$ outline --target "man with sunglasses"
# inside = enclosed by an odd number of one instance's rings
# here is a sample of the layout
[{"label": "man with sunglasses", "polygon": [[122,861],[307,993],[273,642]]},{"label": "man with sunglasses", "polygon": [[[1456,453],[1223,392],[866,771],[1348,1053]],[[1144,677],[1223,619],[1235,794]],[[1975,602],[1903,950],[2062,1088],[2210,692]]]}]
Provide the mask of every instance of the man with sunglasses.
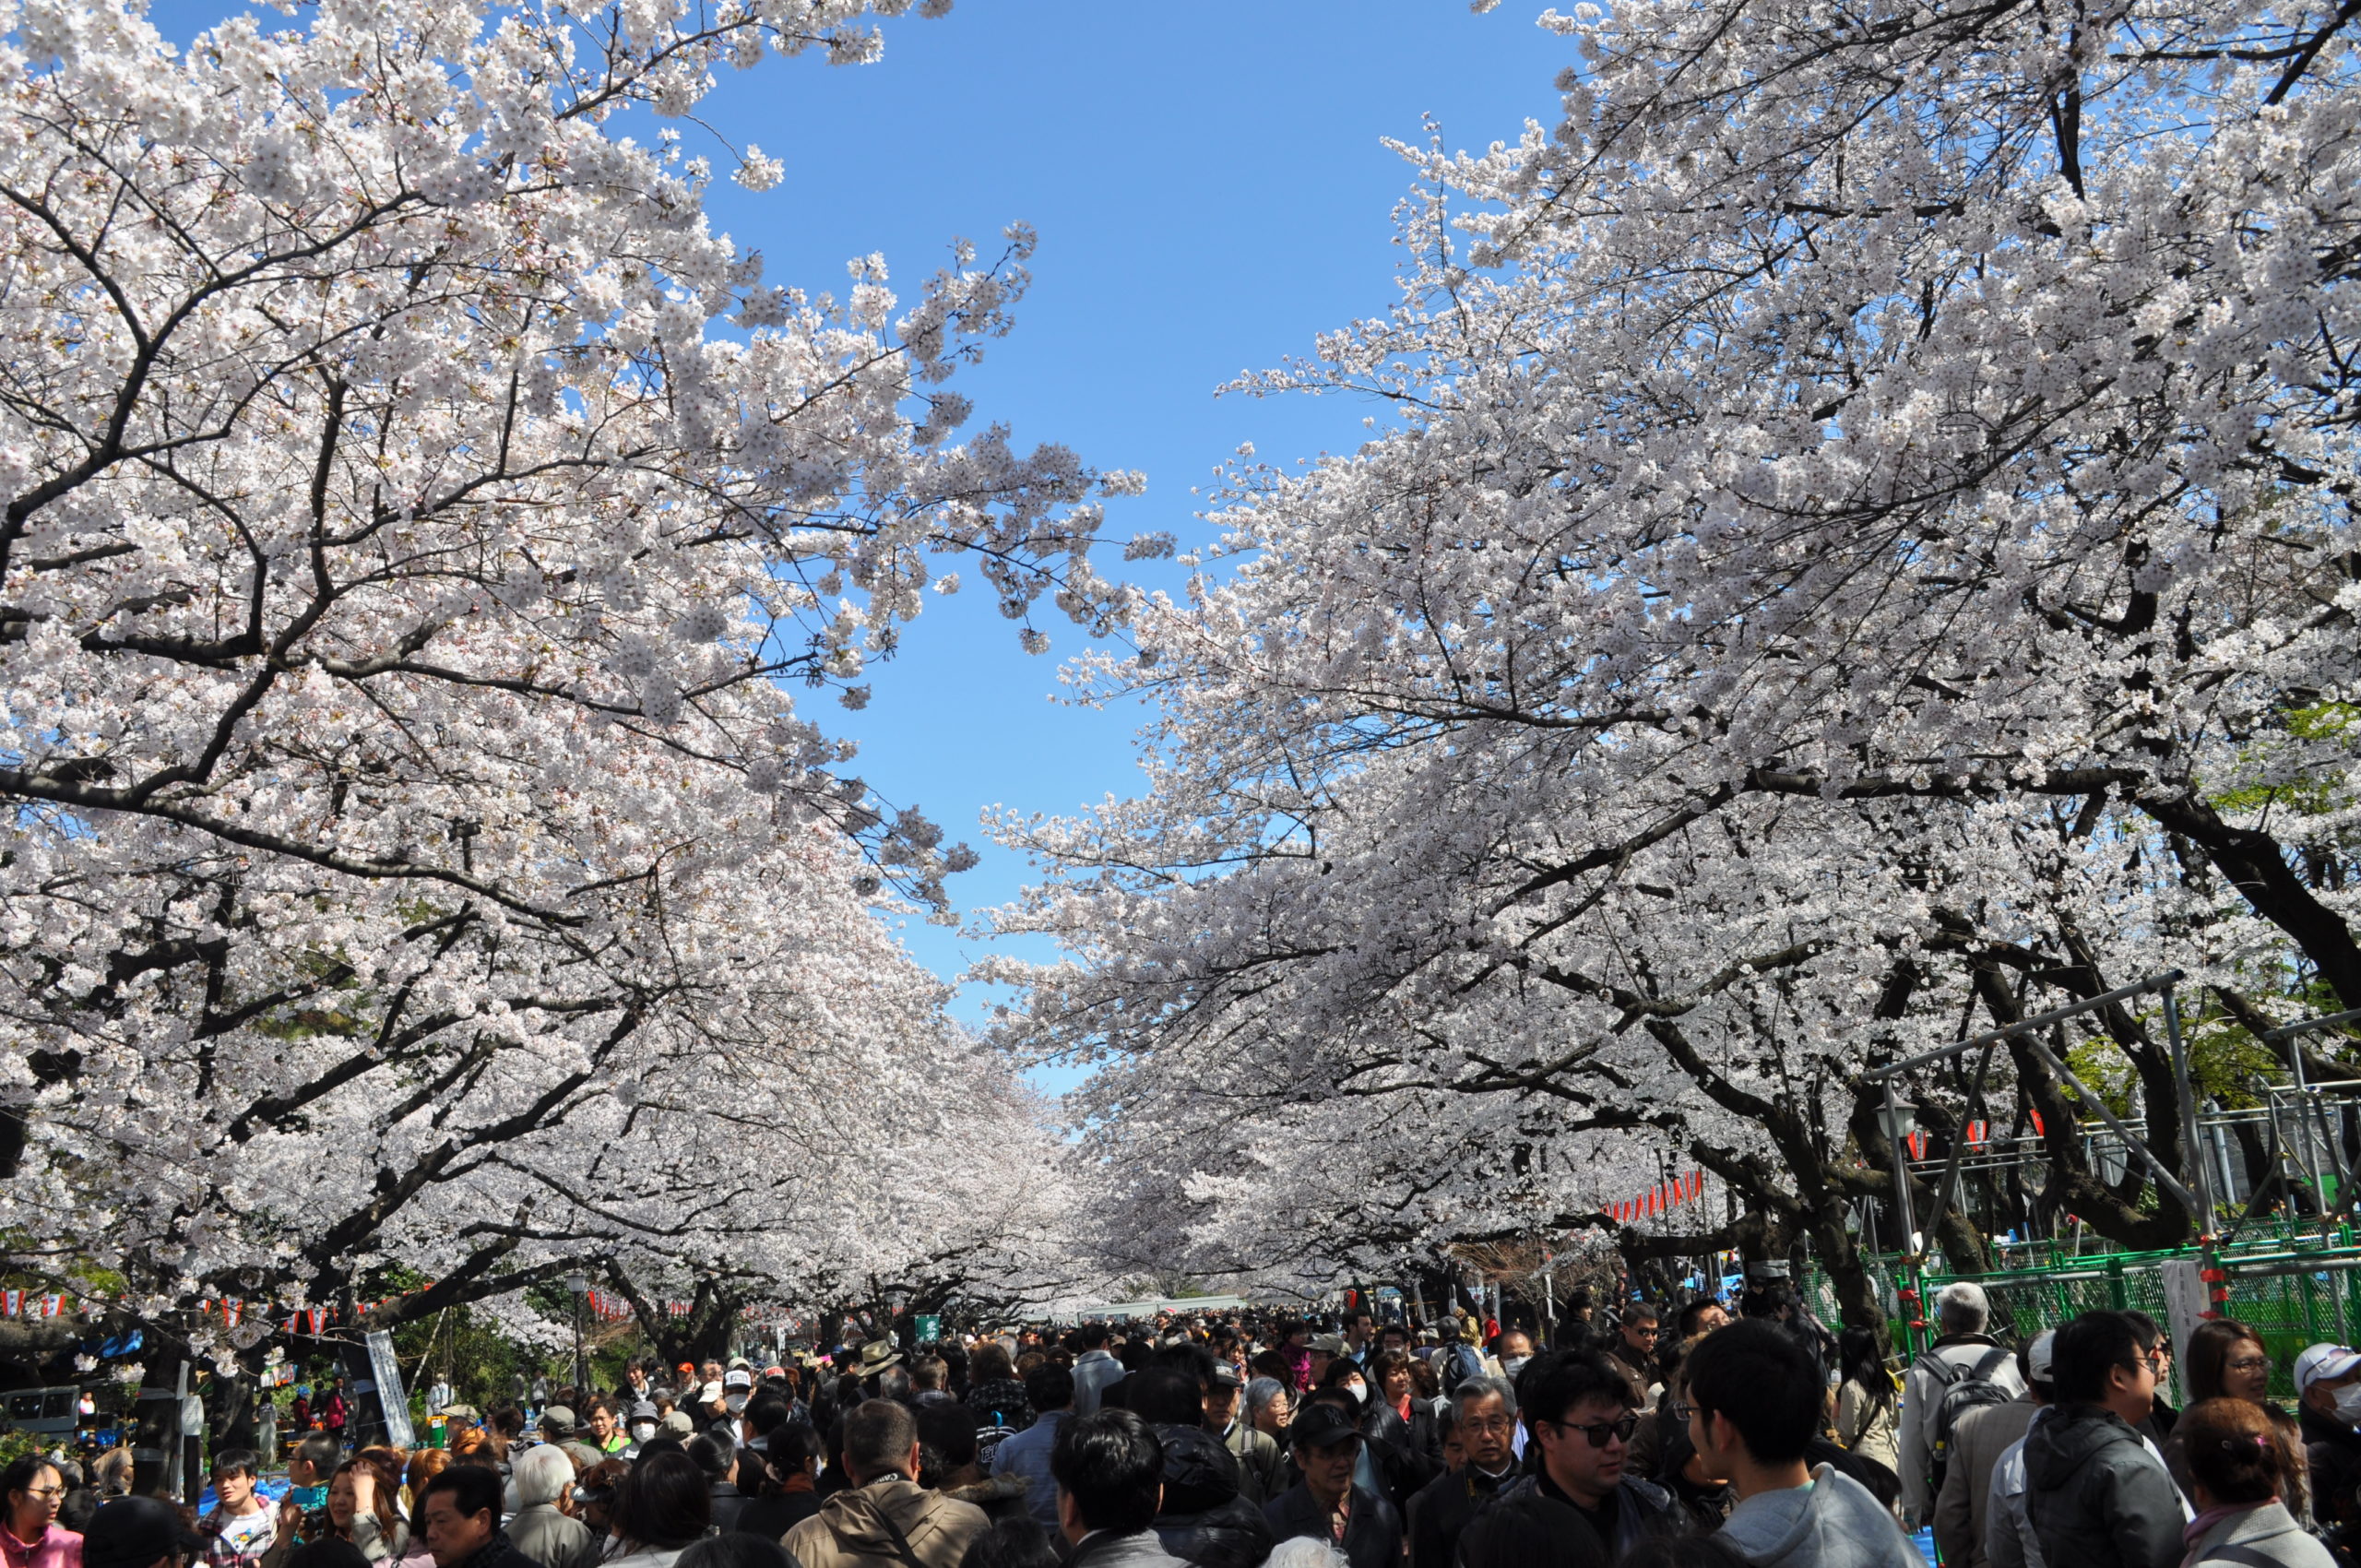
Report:
[{"label": "man with sunglasses", "polygon": [[1647,1539],[1680,1534],[1683,1526],[1668,1493],[1650,1482],[1624,1473],[1629,1443],[1639,1420],[1629,1403],[1629,1382],[1604,1354],[1586,1350],[1552,1356],[1528,1372],[1521,1396],[1530,1445],[1540,1450],[1539,1470],[1503,1490],[1462,1534],[1459,1559],[1462,1568],[1603,1568]]}]

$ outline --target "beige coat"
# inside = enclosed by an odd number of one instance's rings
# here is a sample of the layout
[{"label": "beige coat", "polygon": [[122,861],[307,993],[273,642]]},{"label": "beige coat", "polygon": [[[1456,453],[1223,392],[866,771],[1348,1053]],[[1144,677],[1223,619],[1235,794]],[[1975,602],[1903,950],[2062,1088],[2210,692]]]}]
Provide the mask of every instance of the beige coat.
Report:
[{"label": "beige coat", "polygon": [[979,1507],[919,1488],[898,1474],[829,1496],[816,1514],[789,1528],[781,1542],[805,1568],[908,1568],[893,1536],[897,1528],[922,1568],[956,1568],[973,1538],[987,1527],[987,1516]]}]

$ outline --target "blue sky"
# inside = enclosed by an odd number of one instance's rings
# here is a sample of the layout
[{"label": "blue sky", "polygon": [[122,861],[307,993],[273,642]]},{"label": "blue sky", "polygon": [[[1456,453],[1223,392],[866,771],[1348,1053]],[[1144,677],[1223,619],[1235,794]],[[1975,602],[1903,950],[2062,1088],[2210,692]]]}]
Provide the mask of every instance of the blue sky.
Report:
[{"label": "blue sky", "polygon": [[[1454,148],[1515,137],[1527,117],[1555,118],[1554,77],[1572,54],[1518,0],[1478,17],[1461,0],[959,0],[947,18],[888,21],[882,64],[832,68],[813,55],[726,75],[700,114],[737,145],[751,140],[788,165],[784,183],[758,196],[717,178],[710,204],[717,226],[765,255],[767,279],[841,291],[848,258],[882,251],[908,297],[962,234],[990,247],[1012,220],[1034,224],[1041,239],[1015,331],[955,384],[977,401],[976,423],[1006,422],[1021,445],[1060,441],[1097,467],[1145,470],[1146,495],[1110,504],[1109,532],[1203,536],[1192,491],[1244,441],[1281,462],[1354,445],[1371,408],[1339,399],[1215,398],[1233,376],[1309,352],[1316,333],[1386,309],[1394,298],[1391,208],[1408,188],[1409,171],[1382,139],[1423,140],[1428,113]],[[875,700],[866,711],[813,710],[811,718],[862,743],[858,771],[896,804],[916,803],[985,857],[951,887],[967,916],[1010,899],[1030,878],[1026,861],[984,839],[977,816],[992,804],[1056,814],[1139,789],[1133,712],[1087,712],[1054,702],[1059,661],[1081,646],[1079,630],[1048,619],[1052,653],[1027,657],[984,592],[931,600],[896,659],[872,669]],[[911,921],[903,935],[919,959],[950,979],[988,948],[977,938]],[[152,15],[168,36],[184,40],[238,6],[219,0],[157,0]],[[684,145],[730,168],[723,150],[685,125]],[[955,1011],[980,1023],[991,1001],[970,987]],[[637,114],[616,128],[650,138],[654,123]]]},{"label": "blue sky", "polygon": [[[1281,461],[1354,445],[1371,408],[1335,398],[1214,397],[1224,381],[1310,350],[1314,334],[1385,309],[1394,298],[1391,208],[1408,187],[1408,170],[1382,140],[1422,140],[1429,113],[1457,148],[1516,137],[1526,117],[1553,118],[1552,80],[1571,53],[1514,5],[1477,17],[1460,0],[1204,0],[1179,6],[1080,0],[961,0],[947,18],[888,24],[884,62],[856,70],[785,61],[726,80],[707,106],[716,126],[788,161],[787,182],[761,196],[718,185],[716,223],[765,252],[770,279],[838,289],[847,257],[882,250],[906,285],[939,265],[955,233],[989,241],[1012,219],[1035,224],[1041,242],[1015,331],[957,384],[1026,444],[1059,440],[1096,465],[1145,470],[1147,494],[1110,507],[1112,535],[1162,529],[1199,538],[1192,490],[1243,441]],[[895,660],[874,670],[875,702],[864,712],[812,715],[862,743],[861,774],[898,803],[915,802],[985,856],[951,887],[966,911],[1008,900],[1030,878],[1024,860],[987,844],[974,825],[987,805],[1061,813],[1141,786],[1133,745],[1136,712],[1087,712],[1053,702],[1059,658],[1079,647],[1079,630],[1050,624],[1052,653],[1028,658],[984,594],[933,600]],[[982,941],[913,923],[904,934],[919,958],[948,977],[987,949]],[[957,1011],[979,1020],[990,1000],[970,989]]]}]

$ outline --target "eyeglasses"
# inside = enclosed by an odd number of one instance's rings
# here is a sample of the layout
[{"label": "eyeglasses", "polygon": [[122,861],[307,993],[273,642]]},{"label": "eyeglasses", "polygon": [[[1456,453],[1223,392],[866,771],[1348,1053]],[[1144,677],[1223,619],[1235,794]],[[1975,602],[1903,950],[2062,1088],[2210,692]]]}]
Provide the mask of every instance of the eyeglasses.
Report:
[{"label": "eyeglasses", "polygon": [[2223,1369],[2229,1372],[2249,1373],[2268,1370],[2269,1362],[2267,1356],[2249,1356],[2225,1361]]},{"label": "eyeglasses", "polygon": [[1628,1442],[1636,1431],[1639,1423],[1637,1416],[1628,1415],[1615,1421],[1578,1424],[1560,1421],[1547,1423],[1560,1427],[1560,1431],[1580,1432],[1584,1435],[1593,1449],[1604,1449],[1611,1435],[1615,1441]]},{"label": "eyeglasses", "polygon": [[1695,1412],[1695,1407],[1686,1402],[1676,1401],[1671,1408],[1671,1412],[1676,1421],[1685,1424],[1690,1421]]},{"label": "eyeglasses", "polygon": [[65,1493],[65,1489],[60,1486],[48,1488],[32,1488],[25,1489],[26,1495],[31,1498],[47,1501],[61,1499]]},{"label": "eyeglasses", "polygon": [[1512,1417],[1495,1417],[1469,1419],[1458,1422],[1458,1430],[1474,1434],[1495,1434],[1511,1432],[1516,1424]]}]

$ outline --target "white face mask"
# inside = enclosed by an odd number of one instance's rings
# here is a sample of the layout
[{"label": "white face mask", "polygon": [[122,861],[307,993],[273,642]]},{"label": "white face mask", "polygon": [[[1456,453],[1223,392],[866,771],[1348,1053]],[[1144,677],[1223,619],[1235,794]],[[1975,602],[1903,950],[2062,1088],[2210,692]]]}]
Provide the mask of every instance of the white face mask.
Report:
[{"label": "white face mask", "polygon": [[2336,1389],[2334,1407],[2337,1418],[2350,1425],[2361,1426],[2361,1384],[2355,1384]]},{"label": "white face mask", "polygon": [[1344,1385],[1352,1395],[1358,1403],[1366,1403],[1368,1396],[1368,1388],[1364,1383],[1358,1381],[1348,1381]]},{"label": "white face mask", "polygon": [[644,1443],[653,1438],[657,1430],[654,1423],[639,1422],[630,1426],[630,1434],[635,1441]]},{"label": "white face mask", "polygon": [[1511,1377],[1515,1376],[1530,1360],[1531,1357],[1513,1357],[1503,1359],[1501,1364],[1504,1373]]},{"label": "white face mask", "polygon": [[725,1396],[725,1408],[732,1414],[737,1414],[743,1410],[748,1401],[746,1395],[740,1393],[734,1393]]}]

